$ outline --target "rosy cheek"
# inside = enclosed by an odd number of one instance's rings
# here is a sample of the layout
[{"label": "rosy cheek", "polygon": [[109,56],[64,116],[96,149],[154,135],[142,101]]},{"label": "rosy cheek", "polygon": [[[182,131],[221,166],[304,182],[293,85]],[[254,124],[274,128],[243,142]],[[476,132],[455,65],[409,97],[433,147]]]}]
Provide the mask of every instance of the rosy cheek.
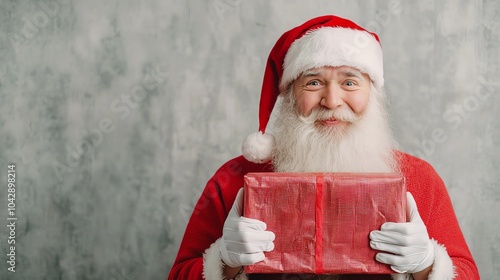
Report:
[{"label": "rosy cheek", "polygon": [[356,103],[352,105],[352,107],[353,111],[357,114],[360,114],[363,110],[364,108],[358,103]]},{"label": "rosy cheek", "polygon": [[353,100],[352,100],[350,105],[354,112],[358,114],[362,113],[365,109],[367,105],[368,99],[367,97],[363,96],[359,96],[359,97]]},{"label": "rosy cheek", "polygon": [[299,99],[297,103],[299,111],[300,114],[304,116],[308,116],[312,111],[315,107],[319,105],[319,101],[318,103],[312,96],[308,96],[307,98],[303,98]]},{"label": "rosy cheek", "polygon": [[303,103],[298,103],[298,110],[301,115],[308,115],[309,111],[308,113],[308,108],[307,104]]}]

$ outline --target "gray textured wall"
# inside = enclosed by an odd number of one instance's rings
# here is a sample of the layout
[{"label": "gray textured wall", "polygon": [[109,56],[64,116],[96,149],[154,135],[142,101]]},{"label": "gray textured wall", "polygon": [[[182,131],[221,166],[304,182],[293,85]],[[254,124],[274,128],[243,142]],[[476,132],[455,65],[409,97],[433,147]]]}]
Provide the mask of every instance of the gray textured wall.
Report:
[{"label": "gray textured wall", "polygon": [[7,272],[7,226],[0,226],[1,279],[165,279],[175,257],[188,217],[206,181],[223,162],[238,154],[242,138],[257,129],[257,107],[265,60],[276,39],[286,30],[315,16],[331,13],[349,18],[380,34],[385,55],[386,87],[391,103],[392,123],[403,150],[419,155],[433,164],[447,184],[462,228],[484,279],[496,279],[500,273],[500,185],[500,107],[500,4],[498,0],[456,1],[449,0],[401,1],[254,1],[228,0],[190,1],[156,0],[88,1],[66,0],[14,1],[0,0],[0,7],[0,179],[0,219],[7,225],[7,163],[15,163],[17,176],[16,209],[16,273]]}]

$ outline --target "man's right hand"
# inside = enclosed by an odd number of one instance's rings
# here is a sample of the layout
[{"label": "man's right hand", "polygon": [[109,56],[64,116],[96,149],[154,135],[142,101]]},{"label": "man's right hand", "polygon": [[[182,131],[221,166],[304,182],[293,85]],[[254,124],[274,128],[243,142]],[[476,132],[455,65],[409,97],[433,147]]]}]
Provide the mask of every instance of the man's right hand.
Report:
[{"label": "man's right hand", "polygon": [[220,251],[222,260],[228,267],[237,267],[254,264],[265,259],[264,252],[268,252],[274,249],[274,244],[275,234],[270,231],[266,231],[266,223],[255,219],[246,218],[242,216],[243,204],[243,189],[240,189],[238,193],[228,216],[223,227],[223,234],[221,242]]}]

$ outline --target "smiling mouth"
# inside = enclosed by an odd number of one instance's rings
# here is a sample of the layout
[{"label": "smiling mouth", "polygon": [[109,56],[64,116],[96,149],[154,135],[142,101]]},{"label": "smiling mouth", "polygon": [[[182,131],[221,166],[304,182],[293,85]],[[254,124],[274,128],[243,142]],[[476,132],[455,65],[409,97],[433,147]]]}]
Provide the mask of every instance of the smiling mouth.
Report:
[{"label": "smiling mouth", "polygon": [[337,125],[343,123],[343,121],[339,120],[334,117],[332,117],[332,118],[324,120],[320,120],[320,123],[326,126],[332,126]]}]

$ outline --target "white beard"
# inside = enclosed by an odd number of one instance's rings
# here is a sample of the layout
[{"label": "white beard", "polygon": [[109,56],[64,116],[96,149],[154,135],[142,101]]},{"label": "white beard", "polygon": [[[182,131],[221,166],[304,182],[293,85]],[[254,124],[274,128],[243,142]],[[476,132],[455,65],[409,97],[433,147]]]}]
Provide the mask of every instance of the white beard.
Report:
[{"label": "white beard", "polygon": [[[275,120],[274,126],[276,142],[272,158],[275,171],[280,172],[399,172],[397,161],[394,151],[396,145],[389,128],[387,114],[382,104],[383,94],[379,92],[372,86],[367,106],[362,115],[357,115],[349,108],[337,110],[314,109],[308,117],[298,116],[292,90],[285,94]],[[339,120],[347,121],[349,125],[341,127],[330,127],[318,125],[315,121],[331,118],[333,116]]]}]

